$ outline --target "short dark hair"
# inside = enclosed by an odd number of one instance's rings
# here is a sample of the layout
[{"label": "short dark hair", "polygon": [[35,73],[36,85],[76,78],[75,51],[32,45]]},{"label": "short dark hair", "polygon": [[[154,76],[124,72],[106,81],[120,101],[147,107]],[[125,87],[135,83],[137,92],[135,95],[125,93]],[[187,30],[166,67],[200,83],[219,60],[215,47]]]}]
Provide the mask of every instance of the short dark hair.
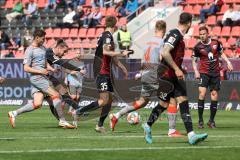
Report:
[{"label": "short dark hair", "polygon": [[166,22],[162,20],[158,20],[155,25],[155,29],[158,30],[165,30],[166,32]]},{"label": "short dark hair", "polygon": [[117,20],[115,16],[107,16],[106,19],[106,27],[109,28],[107,27],[111,28],[114,28],[117,22]]},{"label": "short dark hair", "polygon": [[190,23],[191,21],[192,23],[192,15],[188,13],[184,12],[180,14],[179,23],[183,25],[186,24]]},{"label": "short dark hair", "polygon": [[33,34],[34,39],[37,37],[43,37],[47,34],[46,33],[44,30],[38,29],[40,30],[35,30]]},{"label": "short dark hair", "polygon": [[67,43],[62,39],[57,39],[56,42],[56,47],[62,47],[60,48],[67,47],[68,47]]},{"label": "short dark hair", "polygon": [[208,34],[209,32],[209,31],[207,27],[205,26],[203,26],[199,28],[199,32],[203,30],[206,30]]}]

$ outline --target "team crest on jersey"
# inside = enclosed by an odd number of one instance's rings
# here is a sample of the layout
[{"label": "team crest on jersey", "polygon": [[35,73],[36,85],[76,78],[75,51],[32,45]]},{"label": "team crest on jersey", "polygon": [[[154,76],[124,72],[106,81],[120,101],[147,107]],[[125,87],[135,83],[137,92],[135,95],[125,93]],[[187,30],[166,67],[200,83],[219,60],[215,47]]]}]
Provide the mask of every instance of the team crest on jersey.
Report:
[{"label": "team crest on jersey", "polygon": [[111,41],[111,39],[110,38],[106,38],[106,43],[110,43]]},{"label": "team crest on jersey", "polygon": [[217,45],[213,45],[213,49],[217,49]]},{"label": "team crest on jersey", "polygon": [[171,36],[170,38],[169,36],[168,42],[172,44],[175,42],[176,38]]}]

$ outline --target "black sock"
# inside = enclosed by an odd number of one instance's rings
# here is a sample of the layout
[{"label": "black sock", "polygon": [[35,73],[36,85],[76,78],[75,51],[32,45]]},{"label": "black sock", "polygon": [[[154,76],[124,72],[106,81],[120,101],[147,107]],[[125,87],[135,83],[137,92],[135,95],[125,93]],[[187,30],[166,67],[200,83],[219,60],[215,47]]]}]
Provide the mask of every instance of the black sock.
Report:
[{"label": "black sock", "polygon": [[68,104],[68,105],[73,107],[74,109],[78,109],[79,107],[78,103],[71,98],[68,94],[64,94],[63,96],[62,94],[62,98],[64,102]]},{"label": "black sock", "polygon": [[80,108],[76,110],[76,114],[80,115],[84,113],[85,112],[87,112],[95,110],[99,108],[99,106],[98,101],[95,101],[86,106]]},{"label": "black sock", "polygon": [[203,118],[204,106],[204,100],[200,100],[199,98],[198,103],[198,111],[199,121],[203,122]]},{"label": "black sock", "polygon": [[163,107],[159,104],[152,110],[152,111],[147,122],[147,124],[151,127],[158,118],[162,112],[163,112],[167,109]]},{"label": "black sock", "polygon": [[111,109],[111,104],[108,104],[104,106],[103,105],[100,117],[98,122],[98,126],[101,127],[103,126],[104,121],[107,117]]},{"label": "black sock", "polygon": [[181,117],[184,123],[187,133],[191,132],[192,131],[193,131],[192,121],[191,116],[189,110],[189,106],[188,101],[185,101],[179,104],[179,105]]},{"label": "black sock", "polygon": [[217,111],[217,107],[218,101],[211,101],[210,110],[210,122],[214,122],[214,119]]}]

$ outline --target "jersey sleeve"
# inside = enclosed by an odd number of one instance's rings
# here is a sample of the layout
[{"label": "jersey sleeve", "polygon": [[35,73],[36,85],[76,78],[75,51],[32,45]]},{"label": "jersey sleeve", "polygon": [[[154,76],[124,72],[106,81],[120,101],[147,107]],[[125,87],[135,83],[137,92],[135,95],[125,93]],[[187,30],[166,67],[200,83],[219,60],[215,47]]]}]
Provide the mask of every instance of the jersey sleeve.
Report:
[{"label": "jersey sleeve", "polygon": [[196,45],[193,49],[193,52],[192,57],[200,57],[200,55],[199,50],[197,46]]},{"label": "jersey sleeve", "polygon": [[27,48],[27,50],[25,52],[23,63],[24,64],[31,65],[32,61],[33,56],[32,58],[33,54],[33,52],[31,48]]},{"label": "jersey sleeve", "polygon": [[112,40],[112,36],[110,34],[106,34],[102,37],[103,39],[103,46],[104,44],[111,45]]},{"label": "jersey sleeve", "polygon": [[179,42],[181,38],[181,34],[180,36],[179,33],[176,32],[176,33],[173,31],[169,31],[169,32],[166,37],[164,41],[164,44],[170,45],[172,48],[175,48]]}]

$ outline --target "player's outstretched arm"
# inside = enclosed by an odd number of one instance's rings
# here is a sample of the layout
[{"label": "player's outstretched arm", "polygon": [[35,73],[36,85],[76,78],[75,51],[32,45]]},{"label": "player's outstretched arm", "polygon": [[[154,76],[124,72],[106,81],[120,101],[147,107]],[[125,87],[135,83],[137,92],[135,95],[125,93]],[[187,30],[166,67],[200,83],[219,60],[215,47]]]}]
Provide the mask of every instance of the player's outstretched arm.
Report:
[{"label": "player's outstretched arm", "polygon": [[221,56],[227,64],[227,66],[229,70],[230,71],[234,70],[233,69],[232,63],[228,60],[227,56],[222,52]]},{"label": "player's outstretched arm", "polygon": [[119,68],[121,69],[124,74],[125,79],[129,78],[128,77],[128,72],[125,66],[121,63],[117,57],[114,57],[113,60],[114,64]]},{"label": "player's outstretched arm", "polygon": [[103,47],[103,54],[108,56],[115,57],[123,57],[128,56],[131,51],[130,51],[125,50],[121,52],[116,52],[112,50],[110,45],[106,44],[104,44]]},{"label": "player's outstretched arm", "polygon": [[165,43],[162,54],[162,58],[167,62],[170,67],[174,69],[175,73],[179,80],[180,79],[184,79],[184,75],[182,71],[180,69],[176,64],[172,58],[171,54],[170,53],[171,50],[173,49],[170,45],[166,44]]}]

